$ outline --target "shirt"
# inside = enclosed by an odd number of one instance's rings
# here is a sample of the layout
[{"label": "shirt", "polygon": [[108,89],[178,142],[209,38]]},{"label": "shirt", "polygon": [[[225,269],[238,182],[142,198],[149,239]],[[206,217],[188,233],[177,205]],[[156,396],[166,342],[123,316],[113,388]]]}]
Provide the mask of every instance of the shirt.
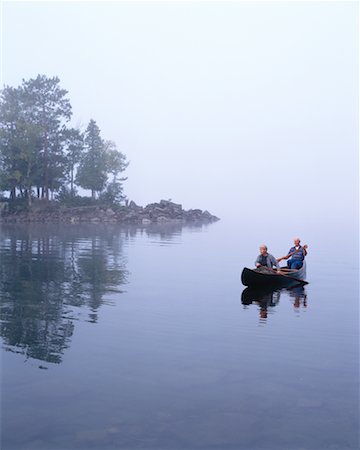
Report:
[{"label": "shirt", "polygon": [[[275,265],[277,269],[279,269],[279,265],[274,256],[270,254],[268,254],[265,256],[266,260],[266,266],[270,268],[274,267]],[[260,254],[257,258],[255,262],[255,266],[258,263],[262,265],[263,265],[262,261],[263,259],[263,255]]]},{"label": "shirt", "polygon": [[290,249],[288,253],[289,254],[295,252],[296,250],[298,251],[294,254],[293,254],[291,258],[295,260],[299,260],[303,261],[305,257],[305,252],[302,246],[297,247],[297,249],[295,246],[291,248]]}]

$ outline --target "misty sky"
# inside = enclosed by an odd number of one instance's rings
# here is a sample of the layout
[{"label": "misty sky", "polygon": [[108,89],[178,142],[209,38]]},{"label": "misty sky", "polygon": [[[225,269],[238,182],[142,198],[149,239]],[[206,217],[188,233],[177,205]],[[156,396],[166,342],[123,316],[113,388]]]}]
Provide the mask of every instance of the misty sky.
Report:
[{"label": "misty sky", "polygon": [[187,207],[207,209],[223,218],[243,214],[272,222],[276,226],[300,216],[309,223],[355,220],[357,207],[358,151],[358,7],[356,2],[223,2],[3,2],[2,83],[15,86],[25,79],[41,74],[59,76],[62,87],[68,90],[73,109],[73,124],[85,127],[90,118],[97,120],[104,138],[114,140],[132,163],[127,170],[126,195],[140,204],[171,198]]}]

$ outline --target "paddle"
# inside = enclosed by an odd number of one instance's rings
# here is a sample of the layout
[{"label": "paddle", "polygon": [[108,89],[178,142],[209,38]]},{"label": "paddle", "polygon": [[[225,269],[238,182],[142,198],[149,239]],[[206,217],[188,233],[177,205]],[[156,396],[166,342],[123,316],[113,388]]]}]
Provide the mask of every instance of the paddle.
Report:
[{"label": "paddle", "polygon": [[305,254],[306,256],[306,251],[308,247],[308,246],[306,243],[304,246],[300,246],[300,248],[299,249],[294,251],[295,252],[292,252],[287,255],[277,259],[278,262],[283,261],[281,260],[287,259],[302,249],[305,249]]}]

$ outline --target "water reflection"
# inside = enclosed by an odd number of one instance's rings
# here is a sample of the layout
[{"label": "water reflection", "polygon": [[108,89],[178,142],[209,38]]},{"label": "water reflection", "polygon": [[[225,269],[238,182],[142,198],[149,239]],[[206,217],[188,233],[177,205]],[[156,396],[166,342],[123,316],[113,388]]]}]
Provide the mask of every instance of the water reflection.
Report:
[{"label": "water reflection", "polygon": [[164,224],[152,223],[144,227],[140,228],[131,228],[127,231],[130,237],[134,237],[139,234],[144,235],[148,238],[150,243],[154,243],[157,245],[163,246],[177,244],[181,244],[180,237],[184,228],[186,228],[187,232],[203,232],[213,224],[190,223],[185,225],[180,222],[172,222]]},{"label": "water reflection", "polygon": [[242,293],[241,297],[241,301],[244,306],[248,306],[252,304],[257,305],[259,309],[260,322],[266,322],[269,313],[275,311],[275,307],[279,304],[281,296],[288,296],[291,300],[295,309],[299,309],[300,307],[307,308],[307,295],[306,290],[302,284],[291,288],[273,289],[270,288],[266,289],[245,288]]},{"label": "water reflection", "polygon": [[293,304],[294,308],[300,308],[301,305],[304,308],[308,307],[307,306],[307,294],[305,288],[302,286],[298,286],[288,290],[289,295],[293,300]]},{"label": "water reflection", "polygon": [[[93,225],[89,224],[71,225],[38,224],[9,226],[4,224],[1,228],[0,249],[0,332],[5,350],[50,363],[60,363],[65,350],[69,347],[76,323],[80,320],[95,323],[99,320],[98,314],[101,306],[119,301],[119,296],[111,293],[121,294],[130,277],[126,267],[125,248],[132,241],[143,235],[156,241],[159,246],[177,242],[183,228],[181,223],[159,225],[154,224],[144,227],[121,227],[117,225]],[[199,224],[189,228],[200,231],[204,226]]]},{"label": "water reflection", "polygon": [[69,346],[70,339],[74,330],[74,323],[85,314],[85,320],[95,323],[98,319],[98,309],[104,302],[104,294],[112,291],[121,292],[121,288],[127,280],[127,272],[122,250],[124,237],[121,232],[115,233],[111,231],[88,235],[91,231],[74,227],[65,230],[45,226],[12,228],[4,227],[1,231],[0,266],[1,318],[0,331],[6,350],[23,354],[28,358],[33,358],[51,363],[60,363],[65,349]]}]

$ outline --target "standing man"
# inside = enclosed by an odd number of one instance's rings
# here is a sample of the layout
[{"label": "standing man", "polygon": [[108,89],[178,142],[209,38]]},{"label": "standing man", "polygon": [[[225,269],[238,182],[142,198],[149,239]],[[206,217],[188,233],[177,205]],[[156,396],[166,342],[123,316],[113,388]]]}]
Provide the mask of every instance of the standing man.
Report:
[{"label": "standing man", "polygon": [[[300,243],[300,239],[295,237],[294,242],[294,246],[290,248],[290,249],[287,255],[281,258],[277,259],[278,262],[284,259],[288,260],[287,265],[289,269],[299,269],[303,266],[303,262],[307,253],[307,245],[301,246]],[[290,261],[288,259],[291,257]]]},{"label": "standing man", "polygon": [[279,272],[280,268],[278,262],[274,257],[274,256],[268,253],[268,251],[267,246],[263,244],[259,247],[260,253],[255,262],[255,266],[258,268],[264,266],[272,270],[274,265],[275,266]]}]

